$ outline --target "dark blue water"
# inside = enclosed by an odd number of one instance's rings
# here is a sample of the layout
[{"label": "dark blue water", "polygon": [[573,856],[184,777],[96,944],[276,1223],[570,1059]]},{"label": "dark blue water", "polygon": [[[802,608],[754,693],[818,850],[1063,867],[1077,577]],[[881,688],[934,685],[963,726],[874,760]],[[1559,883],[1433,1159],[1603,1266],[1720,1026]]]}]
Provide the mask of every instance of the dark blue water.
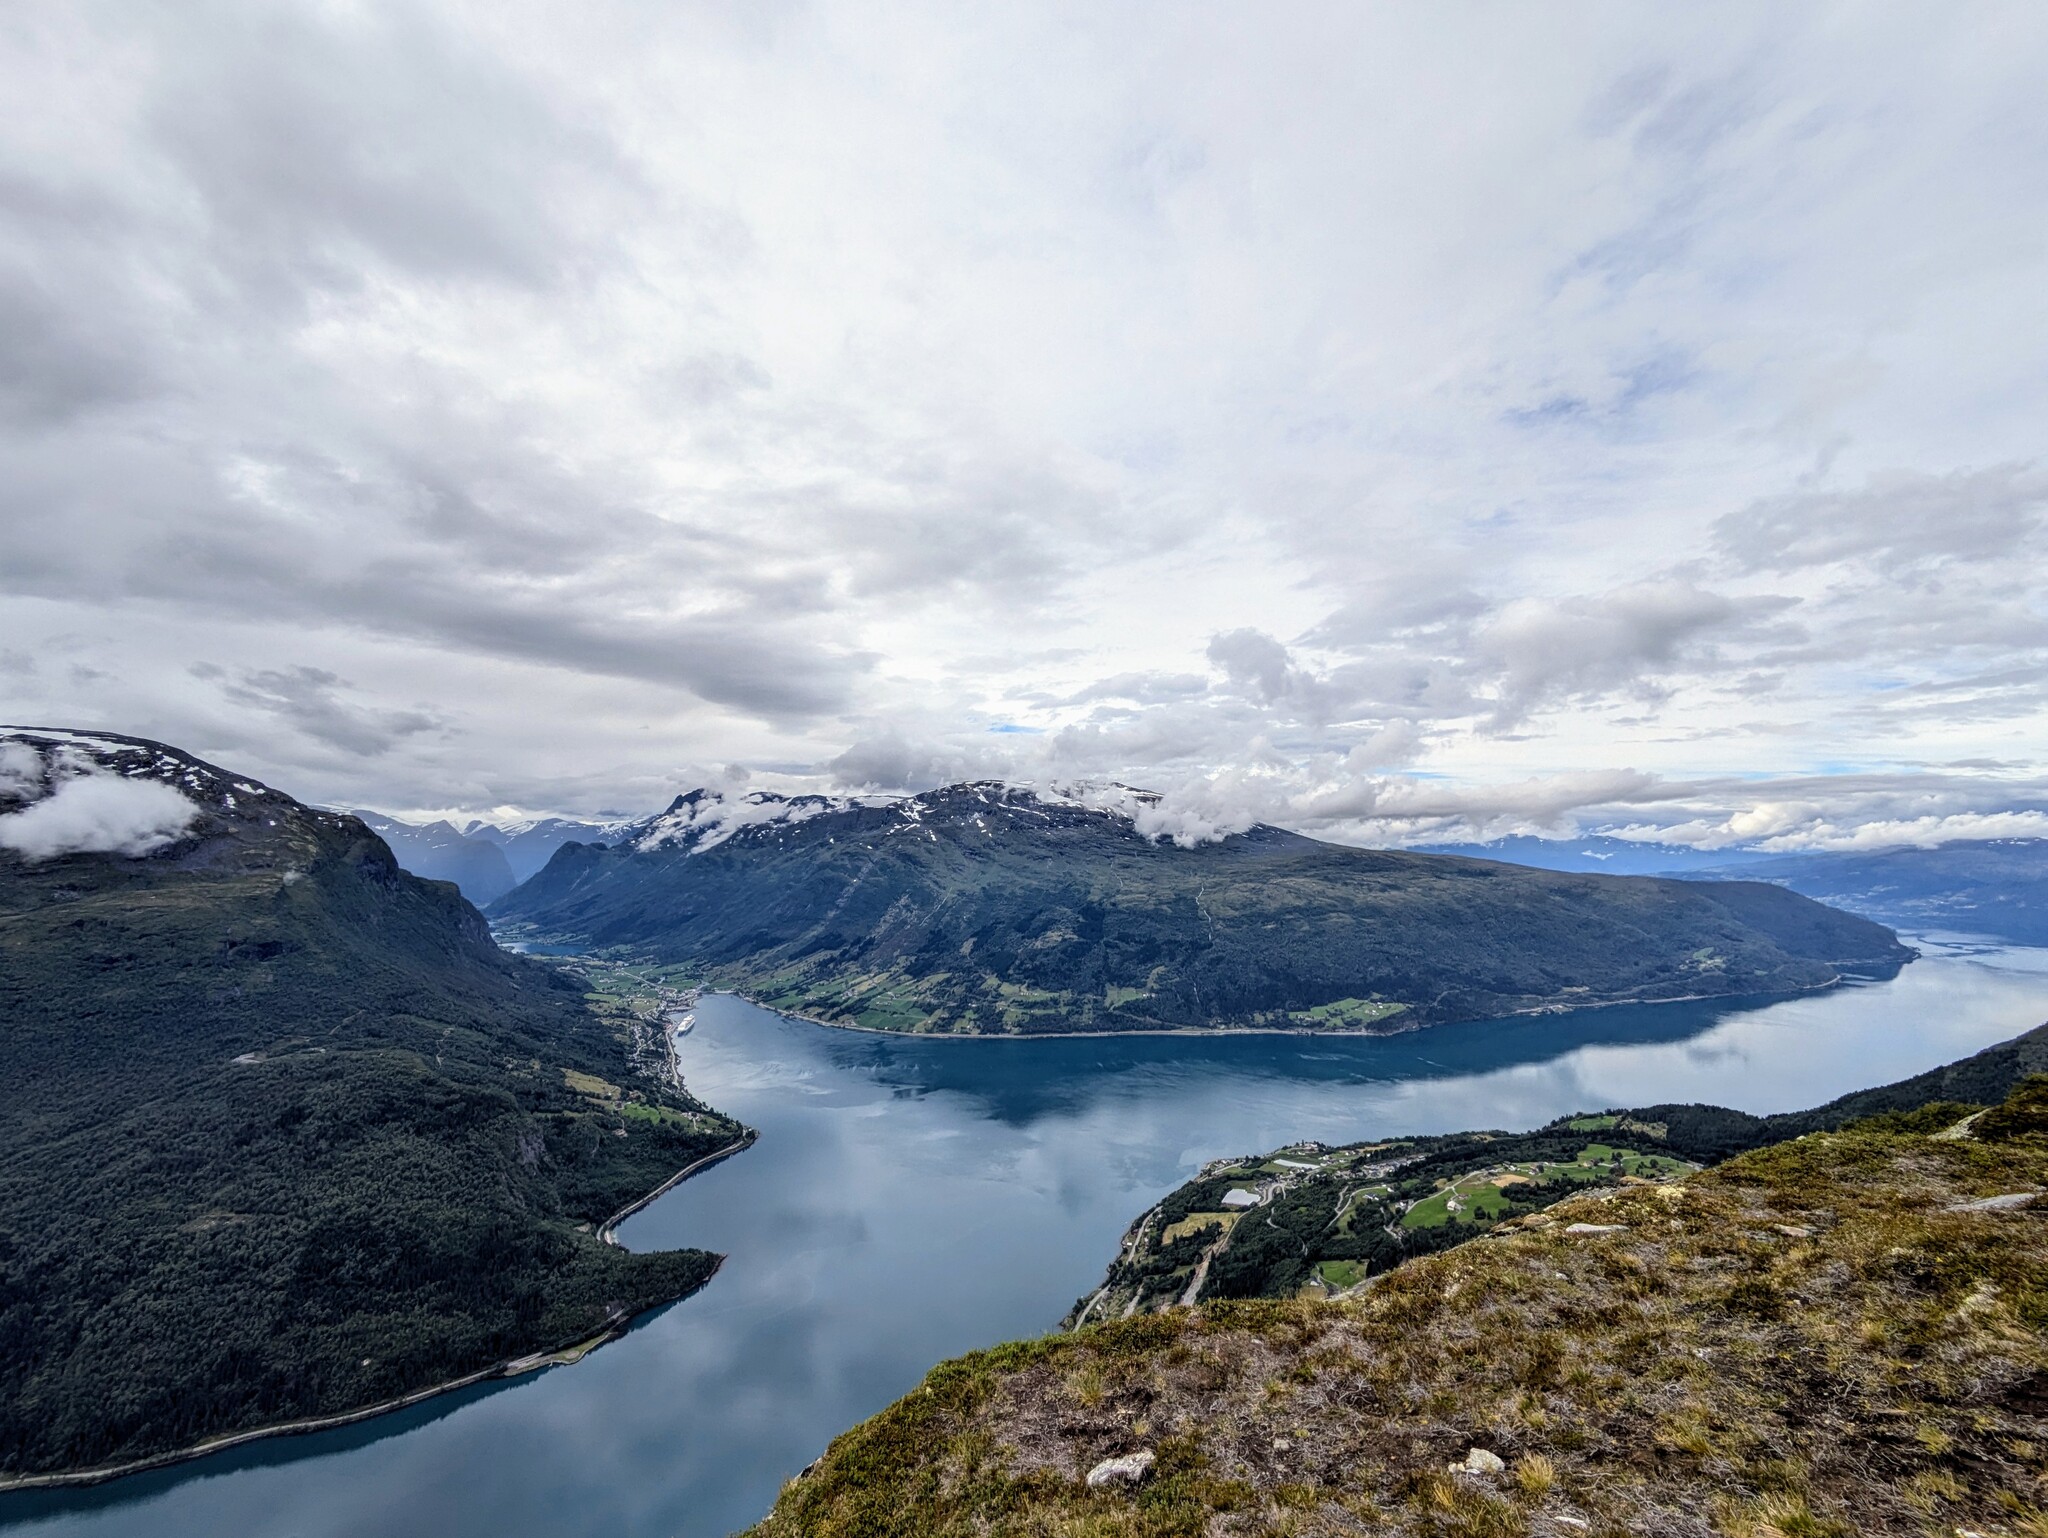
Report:
[{"label": "dark blue water", "polygon": [[895,1398],[945,1355],[1046,1329],[1098,1279],[1129,1219],[1207,1159],[1309,1137],[1346,1141],[1384,1133],[1536,1125],[1568,1110],[1697,1098],[1761,1112],[1797,1108],[1949,1061],[2048,1019],[2048,952],[1947,952],[1916,963],[1894,979],[1787,1002],[1664,1006],[1457,1026],[1389,1039],[1268,1037],[925,1042],[836,1031],[785,1020],[730,998],[706,998],[680,1051],[693,1090],[761,1130],[760,1143],[660,1200],[623,1227],[628,1246],[707,1245],[731,1257],[710,1286],[577,1365],[473,1391],[344,1431],[268,1443],[93,1490],[0,1497],[0,1528],[64,1535],[497,1538],[598,1534],[645,1538],[726,1534],[760,1516],[780,1485],[839,1431]]}]

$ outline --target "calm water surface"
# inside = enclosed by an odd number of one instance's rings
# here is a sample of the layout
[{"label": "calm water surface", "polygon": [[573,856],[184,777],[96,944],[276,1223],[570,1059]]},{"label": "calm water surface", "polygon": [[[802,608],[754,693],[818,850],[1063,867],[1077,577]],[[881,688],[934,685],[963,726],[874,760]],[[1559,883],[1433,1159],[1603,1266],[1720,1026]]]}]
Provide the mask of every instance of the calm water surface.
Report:
[{"label": "calm water surface", "polygon": [[706,1291],[655,1315],[581,1364],[458,1395],[340,1432],[276,1441],[89,1491],[0,1497],[0,1529],[98,1537],[533,1538],[586,1534],[706,1538],[749,1524],[833,1435],[905,1391],[939,1358],[1004,1339],[1041,1333],[1097,1281],[1128,1221],[1206,1160],[1308,1137],[1346,1141],[1390,1133],[1533,1126],[1569,1110],[1698,1099],[1763,1112],[1800,1108],[1958,1058],[2048,1019],[2048,953],[1944,946],[1891,980],[1790,1001],[1661,1006],[1456,1026],[1385,1040],[1272,1037],[930,1042],[870,1036],[791,1022],[728,997],[706,998],[680,1051],[693,1090],[761,1131],[759,1144],[659,1201],[621,1229],[630,1248],[699,1244],[730,1256]]}]

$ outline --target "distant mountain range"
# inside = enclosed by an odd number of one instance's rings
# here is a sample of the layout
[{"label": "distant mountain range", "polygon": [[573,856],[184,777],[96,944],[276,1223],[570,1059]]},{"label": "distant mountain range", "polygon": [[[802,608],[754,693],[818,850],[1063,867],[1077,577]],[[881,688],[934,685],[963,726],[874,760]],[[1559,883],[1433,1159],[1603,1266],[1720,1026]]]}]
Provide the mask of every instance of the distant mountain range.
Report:
[{"label": "distant mountain range", "polygon": [[453,881],[476,906],[486,906],[541,869],[560,845],[573,841],[592,842],[614,837],[630,823],[592,822],[561,818],[536,819],[502,827],[475,819],[459,829],[444,819],[421,825],[360,809],[352,813],[385,840],[405,870],[428,879]]},{"label": "distant mountain range", "polygon": [[493,841],[465,836],[445,820],[423,825],[408,823],[358,808],[353,814],[385,841],[404,870],[427,879],[452,881],[469,901],[481,908],[511,890],[519,882],[503,848]]},{"label": "distant mountain range", "polygon": [[1902,848],[1869,852],[1820,852],[1756,858],[1740,866],[1687,873],[1701,877],[1773,881],[1829,904],[1920,933],[1949,932],[1986,936],[2024,945],[2048,945],[2048,839],[2011,839],[1952,843],[1928,849]]},{"label": "distant mountain range", "polygon": [[985,782],[884,801],[693,792],[606,844],[566,844],[540,873],[492,906],[500,925],[592,947],[622,947],[690,965],[775,1006],[868,1028],[990,1034],[1236,1027],[1386,1030],[1523,1011],[1633,1000],[1767,993],[1826,986],[1842,967],[1893,966],[1910,956],[1889,930],[1764,883],[1705,883],[1551,872],[1440,855],[1334,846],[1267,826],[1188,848],[1145,836],[1142,798],[1117,808]]},{"label": "distant mountain range", "polygon": [[1836,907],[1915,933],[1954,932],[1985,936],[2017,944],[2048,945],[2048,839],[2011,839],[1954,842],[1931,848],[1900,847],[1873,851],[1810,851],[1791,853],[1727,849],[1713,851],[1597,836],[1562,841],[1519,836],[1484,843],[1430,846],[1432,851],[1515,863],[1541,869],[1670,875],[1686,879],[1770,881]]},{"label": "distant mountain range", "polygon": [[477,911],[448,887],[409,876],[362,820],[318,809],[158,743],[103,734],[0,729],[0,1344],[0,1480],[156,1457],[229,1432],[360,1411],[524,1355],[589,1342],[636,1312],[691,1292],[718,1263],[704,1251],[631,1254],[599,1238],[605,1219],[742,1133],[672,1083],[659,1027],[587,1006],[577,982],[497,947]]},{"label": "distant mountain range", "polygon": [[[1595,835],[1566,839],[1517,835],[1481,843],[1419,845],[1413,852],[1497,861],[1550,871],[1718,880],[1767,881],[1892,927],[1919,933],[1953,931],[2031,945],[2048,945],[2048,840],[1962,841],[1931,849],[1899,848],[1868,852],[1775,852],[1734,848],[1712,849]],[[563,844],[640,840],[657,819],[596,822],[549,817],[502,827],[475,819],[459,829],[443,819],[423,826],[360,810],[355,814],[386,840],[404,868],[426,878],[454,881],[472,902],[485,908],[540,871]],[[821,809],[855,805],[856,799],[819,797],[757,797],[709,801],[744,819],[763,806],[786,805],[798,819]],[[715,824],[726,837],[740,822]]]},{"label": "distant mountain range", "polygon": [[616,838],[622,830],[633,825],[631,821],[610,821],[594,822],[552,817],[500,826],[481,821],[471,821],[462,832],[472,841],[497,846],[502,852],[517,883],[525,881],[546,865],[556,849],[569,842],[595,842]]}]

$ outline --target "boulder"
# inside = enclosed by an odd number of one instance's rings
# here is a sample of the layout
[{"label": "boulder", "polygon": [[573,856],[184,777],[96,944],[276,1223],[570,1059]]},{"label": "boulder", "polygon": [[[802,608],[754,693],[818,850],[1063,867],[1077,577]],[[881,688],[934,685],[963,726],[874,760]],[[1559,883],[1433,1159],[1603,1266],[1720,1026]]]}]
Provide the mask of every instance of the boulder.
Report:
[{"label": "boulder", "polygon": [[1135,1485],[1145,1478],[1157,1460],[1151,1450],[1142,1450],[1135,1453],[1102,1461],[1089,1471],[1085,1479],[1089,1488],[1098,1489],[1119,1485]]}]

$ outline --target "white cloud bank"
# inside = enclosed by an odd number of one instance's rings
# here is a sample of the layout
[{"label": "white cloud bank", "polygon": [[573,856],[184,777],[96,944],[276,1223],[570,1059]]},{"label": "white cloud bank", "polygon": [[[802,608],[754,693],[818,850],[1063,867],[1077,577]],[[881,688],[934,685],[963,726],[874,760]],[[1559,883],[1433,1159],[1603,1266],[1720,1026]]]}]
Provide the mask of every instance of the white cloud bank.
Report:
[{"label": "white cloud bank", "polygon": [[[176,840],[200,815],[200,808],[176,789],[154,781],[89,770],[72,761],[58,763],[55,787],[19,811],[0,816],[0,846],[32,862],[79,853],[108,853],[134,857],[146,855]],[[43,763],[34,749],[18,742],[0,746],[0,790],[16,796],[41,792]]]},{"label": "white cloud bank", "polygon": [[[556,9],[429,0],[200,8],[85,0],[26,8],[0,52],[0,469],[0,713],[162,737],[332,804],[645,813],[697,781],[683,765],[741,763],[798,789],[1002,775],[1160,787],[1143,815],[1183,838],[1261,817],[1364,840],[1617,821],[1722,826],[1797,802],[1807,830],[2036,809],[2048,752],[2048,271],[2038,212],[2048,201],[2048,7],[2026,0],[1955,6],[1222,6],[680,5],[614,0]],[[1036,754],[984,752],[1005,731],[1043,745]]]}]

